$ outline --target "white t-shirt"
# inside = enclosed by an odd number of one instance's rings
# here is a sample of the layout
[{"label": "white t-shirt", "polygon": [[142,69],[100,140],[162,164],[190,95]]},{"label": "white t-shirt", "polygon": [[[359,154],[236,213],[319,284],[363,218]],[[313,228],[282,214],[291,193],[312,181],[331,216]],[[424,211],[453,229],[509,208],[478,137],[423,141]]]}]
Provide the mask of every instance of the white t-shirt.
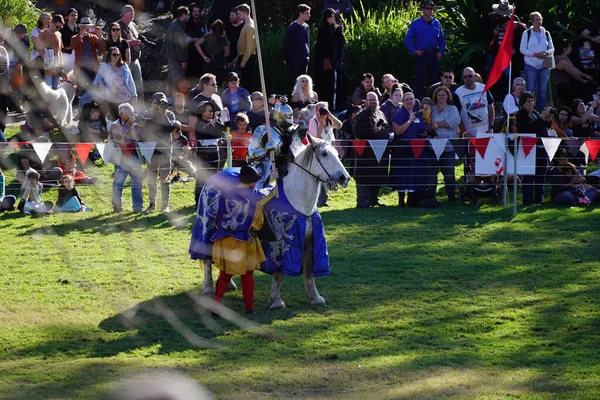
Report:
[{"label": "white t-shirt", "polygon": [[455,96],[459,99],[460,104],[454,104],[460,107],[461,120],[465,129],[467,130],[470,135],[474,136],[478,133],[483,133],[487,132],[489,126],[488,113],[488,106],[490,97],[489,92],[482,96],[485,86],[480,83],[475,83],[475,88],[470,90],[461,85],[455,92]]},{"label": "white t-shirt", "polygon": [[[31,34],[32,42],[34,37],[39,37],[39,36],[42,31],[42,30],[36,27],[32,30]],[[31,55],[31,60],[34,60],[39,54],[38,50],[34,48]]]}]

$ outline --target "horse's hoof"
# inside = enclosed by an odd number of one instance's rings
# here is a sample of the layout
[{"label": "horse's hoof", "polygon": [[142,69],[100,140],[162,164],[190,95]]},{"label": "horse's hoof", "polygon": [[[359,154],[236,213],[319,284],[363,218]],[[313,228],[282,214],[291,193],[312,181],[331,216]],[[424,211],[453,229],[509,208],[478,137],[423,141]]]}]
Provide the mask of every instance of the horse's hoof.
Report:
[{"label": "horse's hoof", "polygon": [[200,293],[204,296],[213,296],[215,295],[215,291],[213,287],[206,287],[202,289],[202,293]]},{"label": "horse's hoof", "polygon": [[273,301],[269,307],[269,309],[283,309],[286,307],[284,302],[281,300],[277,300],[279,301]]},{"label": "horse's hoof", "polygon": [[231,280],[228,285],[226,292],[235,291],[238,289],[237,285]]},{"label": "horse's hoof", "polygon": [[325,306],[327,305],[325,299],[321,296],[317,296],[319,297],[310,300],[310,304],[313,305],[320,305]]}]

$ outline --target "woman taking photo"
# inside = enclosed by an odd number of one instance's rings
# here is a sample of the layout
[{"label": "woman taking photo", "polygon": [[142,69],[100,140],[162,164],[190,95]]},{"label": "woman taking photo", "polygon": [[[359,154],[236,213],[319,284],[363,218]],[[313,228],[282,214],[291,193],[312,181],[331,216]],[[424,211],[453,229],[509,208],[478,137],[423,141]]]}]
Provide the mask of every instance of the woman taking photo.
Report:
[{"label": "woman taking photo", "polygon": [[520,52],[524,55],[527,90],[535,94],[536,98],[536,109],[540,110],[544,109],[546,97],[546,90],[550,68],[553,63],[554,46],[549,32],[542,27],[543,18],[539,12],[535,11],[530,14],[530,21],[533,25],[523,33],[520,45]]},{"label": "woman taking photo", "polygon": [[[511,93],[507,94],[504,99],[503,104],[503,108],[507,118],[509,122],[509,132],[513,133],[517,132],[515,121],[515,114],[520,110],[519,104],[519,100],[521,95],[525,90],[525,81],[522,77],[518,77],[513,80]],[[506,119],[503,122],[503,128],[506,127]]]},{"label": "woman taking photo", "polygon": [[[516,115],[516,122],[518,133],[535,133],[537,138],[544,137],[548,137],[548,130],[551,126],[552,122],[552,118],[548,109],[546,108],[540,113],[534,109],[535,102],[533,94],[527,90],[520,96],[520,109]],[[536,152],[535,175],[524,175],[522,179],[522,188],[523,204],[529,205],[535,203],[542,203],[544,199],[544,185],[548,163],[548,157],[544,145],[540,141],[536,146]]]},{"label": "woman taking photo", "polygon": [[313,89],[313,82],[311,77],[307,75],[301,75],[296,79],[296,83],[294,87],[292,92],[292,96],[290,105],[294,112],[294,119],[297,123],[297,117],[300,111],[301,110],[310,104],[316,104],[319,100],[317,93]]},{"label": "woman taking photo", "polygon": [[423,120],[422,115],[418,115],[413,110],[415,99],[413,92],[408,92],[403,94],[402,99],[402,106],[395,114],[393,120],[392,159],[390,173],[390,182],[393,189],[398,191],[400,208],[405,206],[405,193],[415,192],[423,189],[427,189],[428,185],[428,176],[429,164],[428,155],[424,151],[418,159],[414,157],[409,141],[413,139],[423,139],[427,128]]},{"label": "woman taking photo", "polygon": [[[118,22],[115,22],[110,25],[108,34],[108,38],[106,41],[106,48],[117,47],[120,51],[124,62],[129,66],[131,59],[131,52],[130,47],[127,40],[123,39],[121,35],[121,30],[120,26]],[[104,60],[108,60],[110,56],[109,52],[107,51],[104,56]]]},{"label": "woman taking photo", "polygon": [[107,105],[108,110],[114,120],[119,119],[118,109],[119,105],[125,103],[135,104],[137,99],[136,89],[130,69],[124,62],[121,56],[120,50],[116,47],[110,47],[107,53],[110,57],[107,61],[101,64],[93,83],[99,87],[100,93]]},{"label": "woman taking photo", "polygon": [[563,104],[571,104],[575,98],[582,98],[589,99],[595,92],[596,87],[592,76],[584,73],[575,67],[569,57],[572,51],[572,44],[565,39],[557,44],[557,48],[558,54],[555,58],[556,68],[552,71],[553,76],[552,81],[556,88],[557,93]]},{"label": "woman taking photo", "polygon": [[324,12],[323,19],[318,31],[316,44],[315,67],[315,80],[322,99],[331,105],[331,109],[335,111],[343,108],[345,100],[343,88],[345,42],[342,25],[338,18],[335,10],[328,8]]},{"label": "woman taking photo", "polygon": [[[434,138],[447,139],[457,138],[457,128],[461,120],[458,110],[452,103],[452,95],[449,89],[444,86],[440,86],[434,91],[433,98],[433,105],[431,113],[431,123],[429,129]],[[448,202],[456,202],[455,187],[455,153],[450,141],[448,141],[437,163],[435,176],[438,169],[443,175]]]},{"label": "woman taking photo", "polygon": [[598,108],[600,99],[594,100],[588,108],[586,109],[584,102],[580,99],[575,99],[572,104],[573,114],[570,121],[570,125],[574,136],[581,139],[596,138],[593,128],[593,124],[600,123],[600,117],[594,114],[594,110]]},{"label": "woman taking photo", "polygon": [[205,35],[195,42],[195,47],[198,52],[204,61],[204,73],[210,73],[216,76],[217,85],[220,85],[223,81],[224,66],[226,57],[229,57],[229,42],[224,30],[223,22],[219,19],[216,19],[211,25],[210,32]]}]

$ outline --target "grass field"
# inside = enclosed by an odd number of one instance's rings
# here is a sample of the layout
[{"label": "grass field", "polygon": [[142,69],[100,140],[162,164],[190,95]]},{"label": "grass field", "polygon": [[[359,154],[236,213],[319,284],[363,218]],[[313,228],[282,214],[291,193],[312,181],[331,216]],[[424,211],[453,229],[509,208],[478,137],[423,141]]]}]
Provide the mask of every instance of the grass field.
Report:
[{"label": "grass field", "polygon": [[[558,209],[548,205],[521,207],[513,219],[511,210],[485,205],[480,208],[454,204],[431,210],[387,208],[354,210],[355,192],[352,186],[330,196],[331,207],[323,210],[333,274],[316,281],[329,307],[308,306],[300,277],[285,280],[282,291],[288,310],[267,311],[270,276],[256,274],[256,316],[250,317],[261,327],[247,330],[226,321],[199,314],[194,299],[203,276],[198,264],[186,255],[194,214],[192,185],[173,184],[171,214],[133,215],[127,187],[124,214],[113,214],[110,204],[111,167],[93,166],[86,172],[100,177],[96,187],[79,187],[84,201],[93,208],[92,212],[33,219],[13,213],[0,213],[0,399],[69,399],[97,397],[124,376],[143,369],[164,368],[184,372],[206,385],[221,399],[348,398],[379,399],[600,399],[600,311],[600,247],[598,240],[599,209]],[[240,291],[227,294],[225,304],[237,312],[244,311]],[[383,201],[392,206],[398,199],[394,193],[383,196]],[[46,194],[54,202],[55,190]]]}]

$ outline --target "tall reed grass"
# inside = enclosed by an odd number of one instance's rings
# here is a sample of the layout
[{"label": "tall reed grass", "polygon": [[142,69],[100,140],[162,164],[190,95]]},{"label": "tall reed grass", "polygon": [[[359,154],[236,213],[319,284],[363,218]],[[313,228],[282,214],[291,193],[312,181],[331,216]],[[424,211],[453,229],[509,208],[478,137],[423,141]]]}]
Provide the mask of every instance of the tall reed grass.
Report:
[{"label": "tall reed grass", "polygon": [[345,70],[346,80],[346,88],[350,89],[358,86],[363,72],[371,72],[378,80],[384,73],[391,73],[401,81],[409,82],[413,80],[415,75],[414,66],[414,58],[407,50],[404,43],[405,36],[412,21],[420,16],[417,2],[413,1],[407,2],[395,0],[377,10],[365,9],[361,1],[360,7],[355,8],[354,14],[349,20],[345,20],[345,37],[347,42]]}]

